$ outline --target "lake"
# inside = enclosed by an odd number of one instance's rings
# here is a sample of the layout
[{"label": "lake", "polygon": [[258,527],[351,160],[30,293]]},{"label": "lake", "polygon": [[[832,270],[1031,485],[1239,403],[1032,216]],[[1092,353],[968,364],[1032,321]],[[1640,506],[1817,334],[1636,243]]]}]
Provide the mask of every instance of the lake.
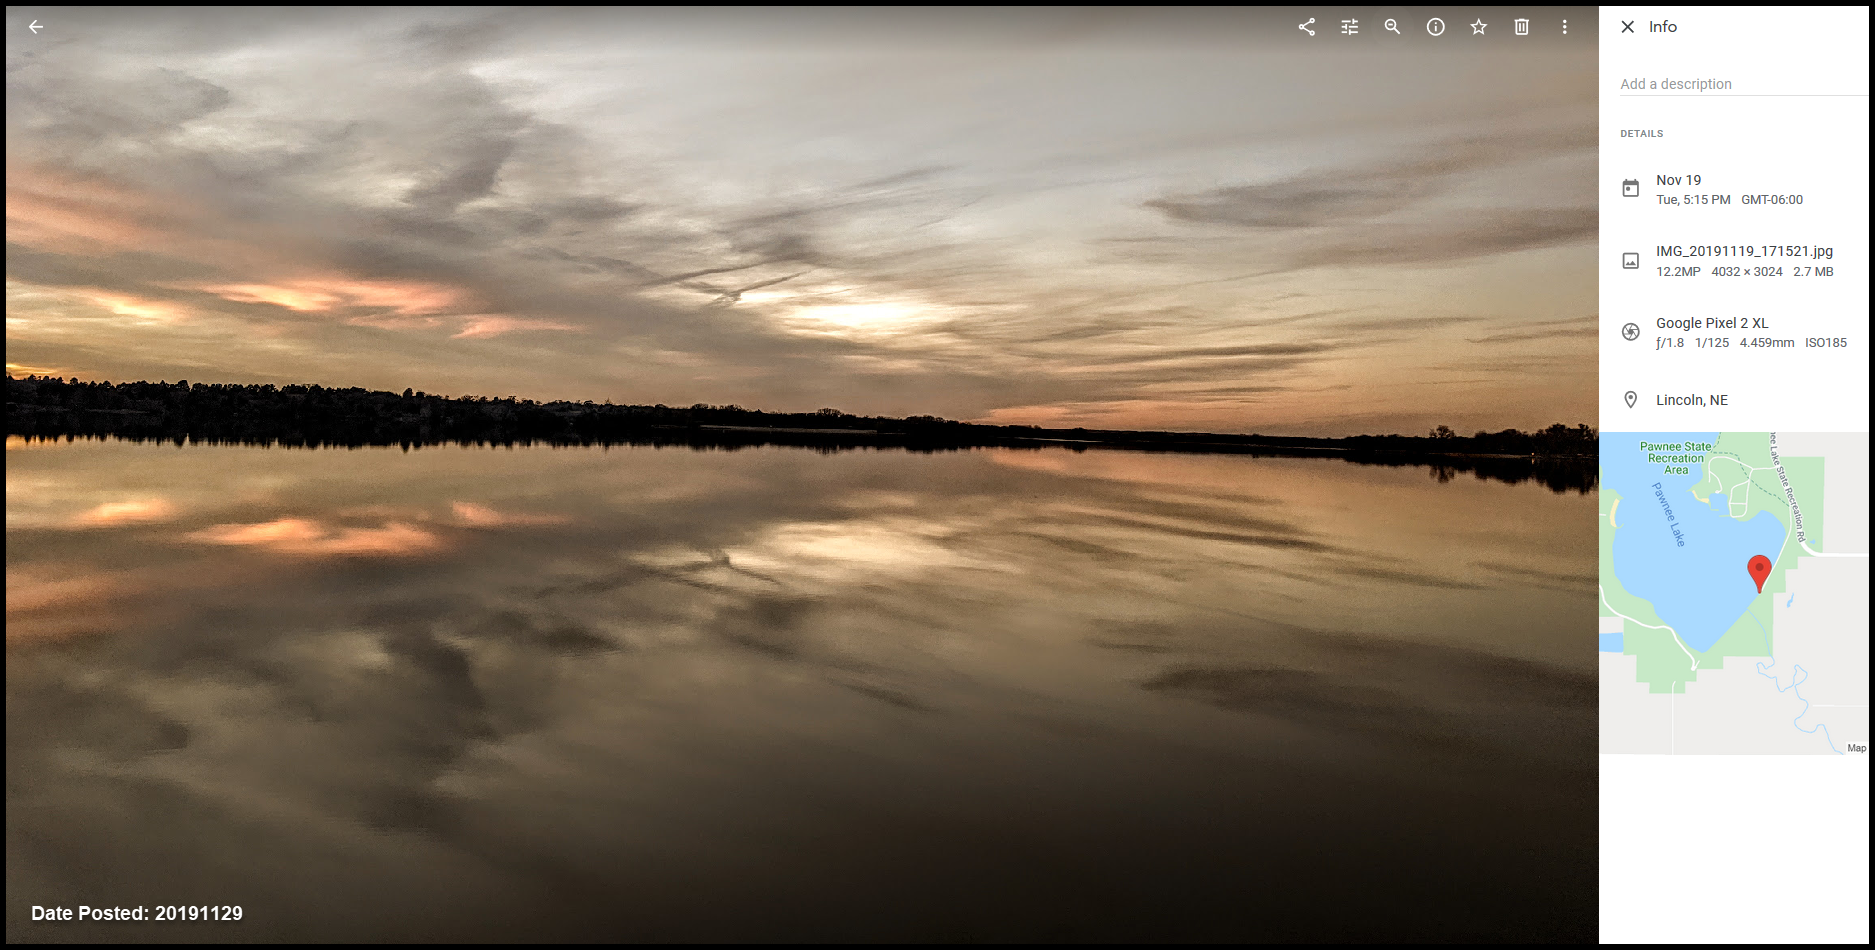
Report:
[{"label": "lake", "polygon": [[[1612,546],[1612,569],[1623,590],[1643,600],[1688,648],[1705,653],[1744,615],[1761,592],[1743,566],[1756,554],[1778,560],[1788,544],[1786,526],[1762,504],[1767,497],[1782,503],[1779,481],[1772,471],[1754,473],[1721,445],[1708,461],[1677,465],[1686,473],[1673,475],[1664,462],[1649,462],[1649,455],[1706,454],[1699,450],[1643,450],[1642,445],[1721,444],[1721,433],[1641,433],[1611,433],[1602,439],[1604,486],[1627,504],[1618,507],[1619,519]],[[1711,475],[1721,479],[1706,491],[1706,503],[1695,492]],[[1755,489],[1757,509],[1750,506]],[[1722,472],[1708,471],[1715,464]]]},{"label": "lake", "polygon": [[[289,448],[9,439],[7,446],[7,939],[582,939],[681,940],[1594,939],[1596,922],[1596,496],[1431,469],[1318,459],[1054,449],[953,451],[549,447]],[[26,920],[31,904],[89,906],[241,905],[239,923],[47,925]]]}]

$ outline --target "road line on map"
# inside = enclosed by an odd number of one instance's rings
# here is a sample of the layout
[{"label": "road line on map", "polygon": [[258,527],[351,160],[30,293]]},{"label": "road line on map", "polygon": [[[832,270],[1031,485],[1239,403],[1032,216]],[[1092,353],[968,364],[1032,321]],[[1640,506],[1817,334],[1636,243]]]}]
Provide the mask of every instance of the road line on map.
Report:
[{"label": "road line on map", "polygon": [[1598,583],[1598,592],[1601,598],[1602,605],[1611,611],[1615,615],[1625,620],[1633,622],[1643,627],[1667,630],[1674,638],[1676,643],[1689,658],[1692,663],[1691,669],[1695,672],[1698,668],[1698,660],[1685,645],[1675,629],[1670,626],[1648,624],[1637,619],[1621,613],[1609,604],[1605,595],[1605,589]]},{"label": "road line on map", "polygon": [[1800,541],[1799,545],[1809,556],[1826,557],[1835,557],[1866,558],[1870,556],[1867,552],[1857,553],[1840,553],[1818,552],[1808,546],[1807,542]]}]

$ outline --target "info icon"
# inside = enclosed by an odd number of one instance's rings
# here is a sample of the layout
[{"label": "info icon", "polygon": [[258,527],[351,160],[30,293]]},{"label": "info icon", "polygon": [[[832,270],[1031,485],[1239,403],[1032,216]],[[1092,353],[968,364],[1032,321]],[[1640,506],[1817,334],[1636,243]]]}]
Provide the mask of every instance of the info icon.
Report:
[{"label": "info icon", "polygon": [[1622,193],[1624,197],[1639,197],[1640,182],[1636,179],[1627,179],[1622,181]]}]

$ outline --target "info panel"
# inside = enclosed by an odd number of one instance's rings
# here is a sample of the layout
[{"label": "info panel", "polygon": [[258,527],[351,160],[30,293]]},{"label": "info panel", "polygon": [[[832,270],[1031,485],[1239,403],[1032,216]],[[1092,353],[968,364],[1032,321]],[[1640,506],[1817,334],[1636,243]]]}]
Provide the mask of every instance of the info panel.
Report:
[{"label": "info panel", "polygon": [[1868,8],[1609,7],[1601,14],[1598,587],[1601,937],[1605,942],[1868,941],[1869,547]]}]

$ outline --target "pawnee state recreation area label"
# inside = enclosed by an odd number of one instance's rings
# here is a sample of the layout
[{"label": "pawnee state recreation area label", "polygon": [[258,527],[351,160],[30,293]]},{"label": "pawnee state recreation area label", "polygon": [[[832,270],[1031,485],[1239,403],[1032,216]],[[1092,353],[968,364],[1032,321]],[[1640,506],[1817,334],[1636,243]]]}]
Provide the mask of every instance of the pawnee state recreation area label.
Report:
[{"label": "pawnee state recreation area label", "polygon": [[1639,446],[1646,454],[1648,462],[1665,465],[1667,474],[1685,475],[1690,473],[1690,466],[1705,462],[1708,454],[1714,447],[1714,443],[1697,441],[1687,442],[1653,443],[1642,441]]},{"label": "pawnee state recreation area label", "polygon": [[[1705,652],[1736,623],[1760,592],[1742,567],[1753,556],[1783,549],[1787,529],[1778,518],[1761,509],[1737,518],[1725,491],[1713,489],[1703,502],[1694,492],[1718,457],[1718,433],[1603,433],[1601,456],[1604,488],[1638,507],[1633,517],[1625,514],[1614,533],[1611,565],[1616,579],[1627,593],[1648,602],[1662,621],[1675,629],[1690,649]],[[1740,480],[1729,475],[1719,482],[1728,485]],[[1735,491],[1752,491],[1749,481]]]}]

